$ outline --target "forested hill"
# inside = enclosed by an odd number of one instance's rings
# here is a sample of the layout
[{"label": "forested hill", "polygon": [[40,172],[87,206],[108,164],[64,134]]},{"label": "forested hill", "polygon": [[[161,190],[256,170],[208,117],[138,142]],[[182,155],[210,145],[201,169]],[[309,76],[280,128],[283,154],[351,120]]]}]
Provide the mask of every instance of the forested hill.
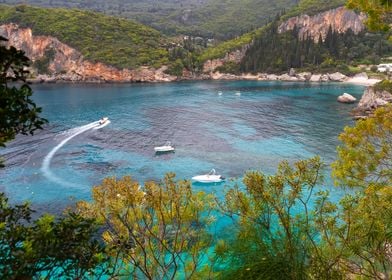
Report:
[{"label": "forested hill", "polygon": [[[292,7],[297,4],[299,0],[197,0],[114,0],[110,1],[102,0],[89,1],[63,0],[29,0],[28,4],[49,7],[56,7],[73,8],[96,11],[111,15],[134,20],[140,22],[170,35],[177,34],[181,34],[215,38],[223,40],[235,37],[251,30],[262,26],[271,19],[279,12],[283,10],[288,10]],[[20,0],[2,0],[1,3],[12,4],[17,4],[21,2]]]},{"label": "forested hill", "polygon": [[0,5],[0,24],[13,23],[17,24],[21,27],[27,27],[32,29],[34,35],[43,35],[52,36],[81,52],[84,57],[93,62],[100,62],[120,68],[134,68],[143,65],[159,66],[163,64],[167,64],[168,58],[168,52],[166,46],[166,40],[158,31],[146,26],[132,21],[104,15],[103,14],[73,9],[47,8],[42,8],[24,5],[14,6]]},{"label": "forested hill", "polygon": [[[289,9],[290,8],[285,9],[283,15],[279,16],[281,21],[287,20],[288,18],[297,16],[303,14],[313,15],[318,13],[342,6],[343,6],[346,1],[344,0],[296,0],[296,5]],[[228,40],[217,45],[207,49],[201,56],[201,60],[205,61],[209,59],[221,58],[231,51],[239,49],[253,41],[259,35],[264,32],[265,28],[266,27],[262,27],[243,34],[242,35],[230,40]],[[278,12],[280,13],[275,13],[274,16],[275,17],[283,11]]]}]

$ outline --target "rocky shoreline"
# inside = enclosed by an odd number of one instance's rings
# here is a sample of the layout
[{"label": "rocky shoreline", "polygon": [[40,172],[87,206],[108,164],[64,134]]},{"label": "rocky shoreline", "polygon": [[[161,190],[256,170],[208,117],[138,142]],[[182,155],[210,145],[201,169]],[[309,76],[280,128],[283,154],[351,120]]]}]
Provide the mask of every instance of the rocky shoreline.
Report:
[{"label": "rocky shoreline", "polygon": [[212,80],[247,80],[270,81],[300,82],[344,82],[365,85],[373,85],[381,80],[375,79],[370,79],[365,72],[358,74],[352,77],[347,76],[339,72],[322,74],[313,73],[307,72],[303,72],[296,74],[293,68],[289,73],[280,75],[272,74],[261,73],[253,75],[254,74],[244,74],[240,75],[226,74],[217,72],[209,74]]},{"label": "rocky shoreline", "polygon": [[280,75],[263,73],[255,74],[244,74],[238,75],[216,72],[193,75],[188,73],[182,77],[178,77],[166,74],[165,73],[166,68],[163,67],[156,70],[145,67],[140,69],[139,71],[133,71],[129,75],[125,75],[122,79],[117,76],[115,80],[111,77],[99,76],[95,76],[84,77],[77,74],[72,75],[68,74],[52,75],[39,75],[35,78],[29,79],[29,82],[34,83],[150,83],[169,82],[197,80],[220,80],[233,81],[242,80],[265,81],[301,82],[343,82],[369,86],[373,85],[381,80],[375,79],[370,79],[366,73],[361,73],[354,76],[350,77],[338,72],[329,74],[319,74],[307,72],[303,72],[296,74],[294,70],[291,70],[290,73]]},{"label": "rocky shoreline", "polygon": [[354,119],[358,120],[361,119],[365,119],[373,115],[374,111],[380,107],[386,106],[388,104],[392,103],[392,95],[390,92],[383,90],[377,90],[372,86],[367,88],[362,96],[361,100],[359,102],[357,107],[352,112]]}]

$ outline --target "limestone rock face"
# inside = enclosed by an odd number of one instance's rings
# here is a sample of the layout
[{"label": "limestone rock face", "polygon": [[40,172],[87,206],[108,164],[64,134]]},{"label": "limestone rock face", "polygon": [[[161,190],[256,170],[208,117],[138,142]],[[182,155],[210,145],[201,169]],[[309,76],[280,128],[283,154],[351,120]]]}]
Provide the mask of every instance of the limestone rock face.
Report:
[{"label": "limestone rock face", "polygon": [[383,106],[392,101],[392,94],[386,91],[377,91],[372,87],[368,87],[365,91],[358,105],[358,108],[365,110],[370,110],[375,109],[381,106]]},{"label": "limestone rock face", "polygon": [[354,103],[357,99],[353,96],[347,93],[342,94],[344,95],[339,96],[337,100],[339,101],[337,102],[346,103]]},{"label": "limestone rock face", "polygon": [[317,74],[313,74],[310,79],[311,82],[320,82],[321,78],[321,75]]},{"label": "limestone rock face", "polygon": [[356,79],[367,79],[365,80],[369,79],[369,78],[366,72],[364,72],[356,74],[353,78]]},{"label": "limestone rock face", "polygon": [[137,69],[120,69],[100,63],[94,63],[84,59],[81,53],[53,37],[47,36],[35,36],[30,28],[21,28],[15,24],[6,24],[0,26],[0,35],[9,39],[8,44],[24,51],[29,58],[34,62],[46,56],[49,50],[52,54],[48,67],[48,75],[37,75],[37,81],[43,81],[54,82],[58,81],[81,82],[163,82],[176,80],[178,78],[164,73],[166,68],[155,69],[150,67],[141,67]]},{"label": "limestone rock face", "polygon": [[364,21],[367,17],[363,14],[357,14],[353,11],[343,7],[339,7],[313,16],[303,15],[291,18],[281,24],[278,29],[280,33],[293,30],[295,26],[299,29],[299,36],[301,37],[309,35],[316,41],[318,41],[320,34],[324,40],[330,26],[334,30],[340,33],[343,33],[350,29],[356,34],[357,34],[365,29]]},{"label": "limestone rock face", "polygon": [[288,74],[284,74],[280,76],[279,75],[279,80],[284,81],[298,81],[298,78],[294,76],[292,76]]},{"label": "limestone rock face", "polygon": [[321,74],[320,81],[323,82],[328,82],[329,80],[329,75],[327,74],[323,74],[322,76]]},{"label": "limestone rock face", "polygon": [[335,72],[337,73],[329,74],[329,78],[331,81],[342,82],[348,79],[348,77],[343,74],[339,72]]},{"label": "limestone rock face", "polygon": [[[343,33],[350,29],[356,34],[357,34],[365,29],[364,21],[366,20],[366,16],[363,14],[357,14],[353,11],[342,7],[334,9],[312,16],[304,15],[291,18],[281,24],[278,29],[280,33],[293,30],[295,26],[299,29],[299,37],[302,38],[310,35],[316,42],[318,42],[320,34],[324,40],[330,26],[336,32]],[[206,61],[203,66],[203,73],[209,73],[214,72],[219,67],[223,65],[227,62],[231,62],[240,63],[250,45],[245,45],[241,49],[227,53],[225,57],[220,59],[215,59]],[[293,68],[289,73],[290,76],[296,76],[295,70]]]},{"label": "limestone rock face", "polygon": [[378,108],[386,105],[390,103],[392,103],[392,95],[390,92],[384,91],[377,91],[372,87],[368,87],[365,91],[356,109],[354,109],[353,113],[356,119],[361,119],[365,118],[370,115],[372,115],[374,111]]},{"label": "limestone rock face", "polygon": [[227,62],[231,62],[240,63],[241,61],[244,57],[246,52],[249,47],[248,45],[244,45],[240,50],[236,50],[232,52],[227,53],[224,58],[218,59],[207,60],[204,64],[203,67],[203,72],[206,73],[210,73],[215,71],[218,67],[222,66]]},{"label": "limestone rock face", "polygon": [[298,74],[297,75],[298,79],[302,81],[310,81],[311,77],[312,77],[312,73],[308,72],[303,72]]}]

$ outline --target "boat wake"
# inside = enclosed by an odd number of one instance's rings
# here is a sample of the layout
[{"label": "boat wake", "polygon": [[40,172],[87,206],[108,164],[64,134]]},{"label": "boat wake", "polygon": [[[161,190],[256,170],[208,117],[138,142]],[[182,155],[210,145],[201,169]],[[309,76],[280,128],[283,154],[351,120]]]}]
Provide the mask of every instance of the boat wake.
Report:
[{"label": "boat wake", "polygon": [[41,170],[46,178],[51,181],[58,184],[68,187],[77,187],[77,185],[68,182],[56,176],[50,169],[51,161],[56,153],[60,149],[69,141],[75,137],[79,135],[92,129],[96,130],[101,128],[109,124],[109,121],[103,124],[100,123],[100,121],[96,121],[89,124],[68,130],[66,134],[71,136],[69,136],[63,140],[48,153],[45,157],[42,163]]}]

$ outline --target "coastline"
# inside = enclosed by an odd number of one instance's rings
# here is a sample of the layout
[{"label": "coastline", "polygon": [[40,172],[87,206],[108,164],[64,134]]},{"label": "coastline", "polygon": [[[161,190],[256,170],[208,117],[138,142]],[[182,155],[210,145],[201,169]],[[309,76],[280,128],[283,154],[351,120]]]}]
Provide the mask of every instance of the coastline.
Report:
[{"label": "coastline", "polygon": [[338,82],[354,84],[364,86],[372,86],[382,80],[369,78],[366,73],[360,73],[351,77],[345,75],[338,72],[329,74],[329,73],[324,74],[304,72],[297,74],[284,74],[280,75],[263,73],[253,74],[244,74],[238,75],[216,72],[213,73],[182,76],[183,77],[169,76],[161,77],[153,79],[150,77],[147,79],[138,79],[134,80],[124,79],[104,79],[101,77],[87,77],[80,79],[75,79],[62,75],[56,76],[40,75],[36,78],[30,79],[27,81],[32,84],[60,84],[64,83],[85,84],[117,84],[152,83],[167,83],[185,81],[200,81],[205,80],[228,81],[238,81],[242,80],[257,81],[270,81],[293,82],[310,82],[314,83],[333,82]]}]

